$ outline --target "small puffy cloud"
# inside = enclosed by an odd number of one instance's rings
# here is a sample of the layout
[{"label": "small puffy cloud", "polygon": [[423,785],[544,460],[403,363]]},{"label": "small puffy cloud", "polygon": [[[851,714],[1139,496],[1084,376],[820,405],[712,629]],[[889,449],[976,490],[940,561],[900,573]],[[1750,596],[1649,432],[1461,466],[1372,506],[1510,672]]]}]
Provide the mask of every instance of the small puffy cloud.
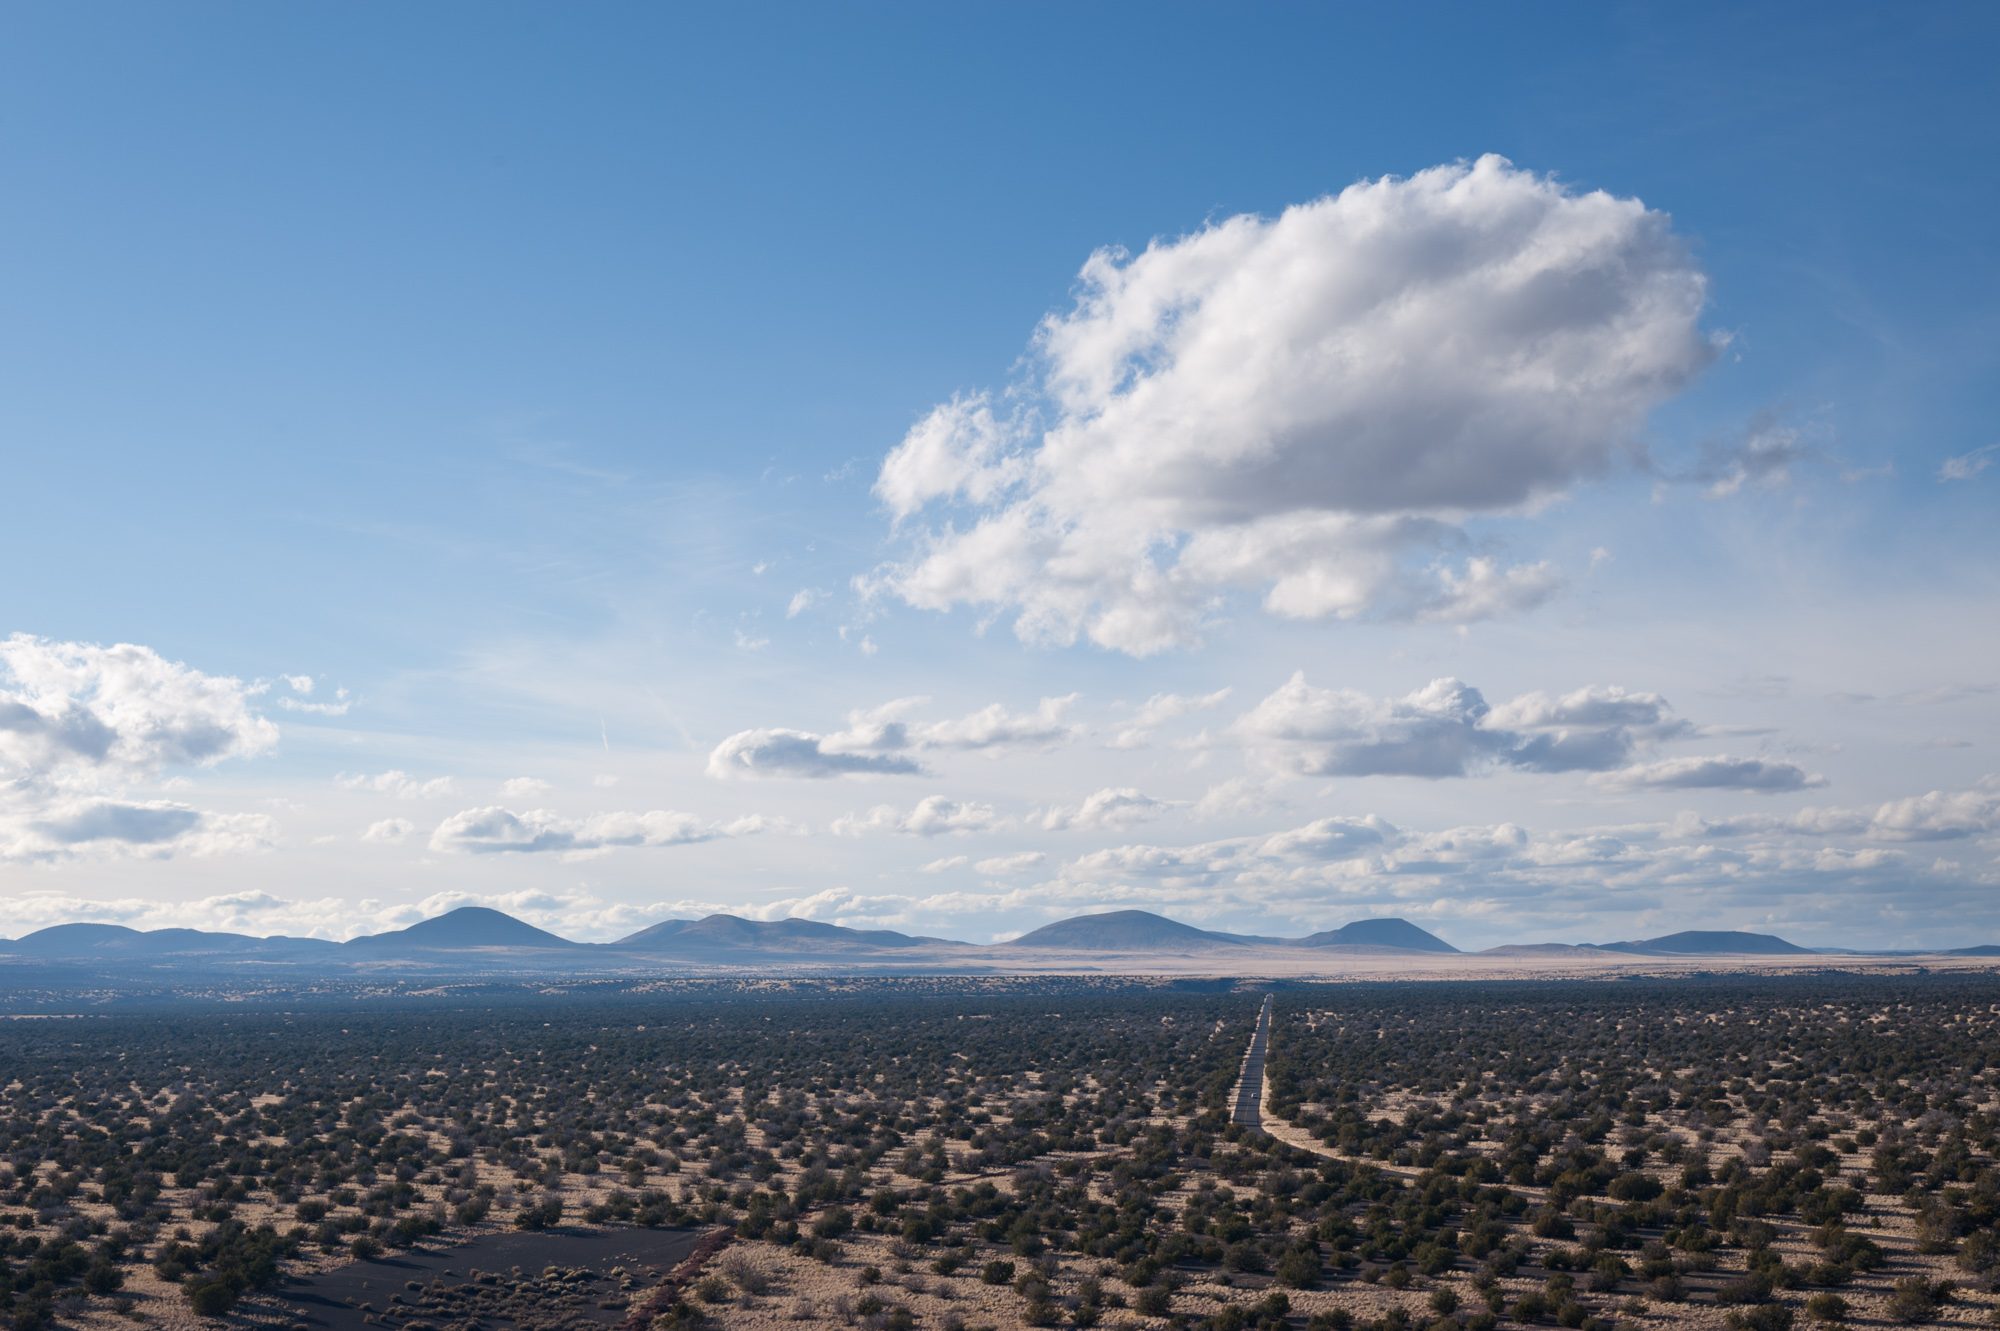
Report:
[{"label": "small puffy cloud", "polygon": [[915,732],[916,741],[927,749],[983,750],[1012,747],[1046,747],[1073,737],[1076,730],[1062,719],[1065,712],[1077,699],[1077,694],[1042,699],[1032,713],[1013,713],[998,702],[962,717],[919,727]]},{"label": "small puffy cloud", "polygon": [[1791,763],[1723,756],[1673,758],[1635,766],[1607,775],[1609,784],[1636,789],[1732,789],[1763,793],[1789,792],[1824,785],[1825,780]]},{"label": "small puffy cloud", "polygon": [[1246,847],[1240,842],[1216,842],[1177,847],[1143,844],[1106,847],[1074,858],[1064,869],[1066,877],[1094,880],[1140,879],[1161,882],[1212,883],[1240,861]]},{"label": "small puffy cloud", "polygon": [[276,842],[277,830],[272,818],[257,814],[215,814],[168,802],[88,798],[56,801],[25,815],[18,813],[0,816],[0,862],[53,862],[76,859],[200,857],[267,850]]},{"label": "small puffy cloud", "polygon": [[707,766],[708,774],[719,779],[781,777],[817,779],[861,775],[915,775],[926,770],[916,760],[897,752],[876,752],[838,747],[838,738],[787,729],[760,729],[740,732],[727,738],[712,751]]},{"label": "small puffy cloud", "polygon": [[1937,476],[1938,482],[1960,482],[1972,480],[2000,461],[2000,441],[1977,448],[1966,453],[1946,458],[1939,466]]},{"label": "small puffy cloud", "polygon": [[1489,724],[1504,729],[1547,729],[1581,726],[1658,726],[1668,717],[1668,704],[1659,694],[1628,691],[1616,686],[1598,687],[1592,685],[1557,697],[1543,692],[1527,693],[1493,708],[1488,717]]},{"label": "small puffy cloud", "polygon": [[398,844],[404,841],[416,830],[414,824],[407,819],[391,818],[378,821],[370,825],[362,834],[363,840],[388,844]]},{"label": "small puffy cloud", "polygon": [[795,918],[814,920],[857,929],[901,929],[909,927],[918,915],[937,902],[938,898],[915,898],[899,895],[866,895],[841,887],[834,887],[800,897],[786,898],[742,909],[740,913],[749,918],[764,920]]},{"label": "small puffy cloud", "polygon": [[1392,825],[1373,814],[1360,818],[1326,818],[1266,838],[1258,848],[1257,854],[1270,859],[1303,859],[1320,860],[1343,859],[1372,852],[1396,843],[1402,834]]},{"label": "small puffy cloud", "polygon": [[202,815],[189,807],[163,803],[131,804],[101,801],[85,804],[32,825],[33,830],[59,845],[70,846],[103,841],[121,842],[137,846],[153,846],[177,840],[200,825]]},{"label": "small puffy cloud", "polygon": [[823,598],[825,592],[815,588],[802,588],[795,592],[787,605],[786,618],[795,618],[811,608]]},{"label": "small puffy cloud", "polygon": [[1861,835],[1870,831],[1870,814],[1861,810],[1827,808],[1807,808],[1790,815],[1760,814],[1741,814],[1718,818],[1703,817],[1691,811],[1682,811],[1663,828],[1663,835],[1676,839],[1709,841],[1793,833],[1816,837]]},{"label": "small puffy cloud", "polygon": [[1498,759],[1508,745],[1505,737],[1480,729],[1488,707],[1479,691],[1454,679],[1440,679],[1399,699],[1379,700],[1354,691],[1319,688],[1309,684],[1301,671],[1256,705],[1239,724],[1251,735],[1283,745],[1288,767],[1303,774],[1329,776],[1402,775],[1434,778],[1465,775],[1477,764]]},{"label": "small puffy cloud", "polygon": [[1536,772],[1607,771],[1627,764],[1639,743],[1669,738],[1683,730],[1659,696],[1615,688],[1586,688],[1558,697],[1532,692],[1492,708],[1478,689],[1452,678],[1438,679],[1400,698],[1380,699],[1353,691],[1315,687],[1299,672],[1238,721],[1238,730],[1270,751],[1284,768],[1303,775],[1461,777],[1497,767]]},{"label": "small puffy cloud", "polygon": [[395,798],[409,800],[447,797],[457,792],[454,780],[448,776],[420,780],[401,770],[392,769],[375,775],[357,774],[340,774],[335,781],[342,789],[389,795]]},{"label": "small puffy cloud", "polygon": [[552,788],[550,783],[542,779],[530,777],[515,777],[503,781],[500,787],[501,796],[510,799],[532,799],[546,793]]},{"label": "small puffy cloud", "polygon": [[1891,840],[1924,841],[1958,840],[2000,831],[2000,779],[1989,777],[1973,789],[1955,792],[1935,791],[1882,804],[1870,819],[1869,830],[1873,835]]},{"label": "small puffy cloud", "polygon": [[771,820],[753,816],[720,823],[673,811],[611,812],[573,819],[542,808],[518,813],[497,805],[461,811],[443,820],[430,837],[431,850],[474,853],[541,853],[588,854],[619,848],[666,847],[756,834],[778,826]]},{"label": "small puffy cloud", "polygon": [[912,542],[907,557],[859,581],[860,590],[939,610],[966,603],[1013,615],[1017,634],[1033,642],[1076,640],[1141,655],[1196,641],[1218,596],[1233,589],[1262,590],[1268,612],[1298,618],[1377,616],[1457,622],[1517,611],[1545,600],[1559,583],[1552,568],[1466,558],[1468,514],[1520,512],[1606,470],[1632,446],[1645,415],[1691,380],[1714,355],[1699,327],[1706,282],[1663,216],[1635,200],[1573,190],[1493,157],[1363,183],[1272,217],[1234,216],[1137,254],[1100,250],[1083,266],[1074,309],[1045,319],[1007,415],[986,394],[957,398],[926,415],[884,459],[874,490]]},{"label": "small puffy cloud", "polygon": [[1213,709],[1226,701],[1233,690],[1226,687],[1212,693],[1201,695],[1186,695],[1167,692],[1153,694],[1138,708],[1129,725],[1108,741],[1108,747],[1120,749],[1136,748],[1145,745],[1159,726],[1197,712]]},{"label": "small puffy cloud", "polygon": [[309,695],[314,691],[315,682],[312,676],[301,674],[295,675],[283,675],[279,678],[295,693],[301,695]]},{"label": "small puffy cloud", "polygon": [[1286,802],[1276,791],[1276,783],[1271,780],[1238,775],[1208,787],[1194,803],[1192,811],[1196,818],[1206,820],[1262,816],[1283,807]]},{"label": "small puffy cloud", "polygon": [[816,778],[880,775],[918,775],[928,771],[915,755],[919,751],[991,751],[1014,748],[1046,748],[1073,738],[1078,730],[1063,719],[1077,695],[1043,698],[1033,712],[1013,712],[998,702],[960,717],[925,723],[911,722],[909,715],[930,701],[921,697],[898,699],[874,708],[850,712],[845,729],[825,734],[787,729],[750,729],[728,737],[711,752],[707,771],[719,779],[771,777]]},{"label": "small puffy cloud", "polygon": [[1149,821],[1173,807],[1171,803],[1144,794],[1135,787],[1101,788],[1074,805],[1058,805],[1047,808],[1040,814],[1040,826],[1047,831],[1092,830],[1129,826]]},{"label": "small puffy cloud", "polygon": [[990,876],[1001,876],[1024,872],[1045,863],[1046,855],[1038,851],[1026,851],[1012,854],[981,859],[973,866],[979,874]]},{"label": "small puffy cloud", "polygon": [[1663,475],[1662,480],[1702,485],[1706,497],[1713,500],[1732,497],[1747,489],[1777,489],[1788,483],[1794,466],[1815,456],[1816,451],[1797,428],[1763,415],[1751,423],[1741,439],[1727,444],[1711,443],[1704,448],[1699,463],[1685,472]]},{"label": "small puffy cloud", "polygon": [[1505,567],[1492,557],[1476,556],[1467,558],[1461,570],[1442,563],[1430,569],[1433,580],[1422,597],[1411,601],[1409,616],[1425,623],[1468,624],[1523,614],[1554,598],[1565,586],[1561,574],[1546,561]]},{"label": "small puffy cloud", "polygon": [[[275,705],[284,710],[303,714],[326,716],[343,716],[351,709],[353,702],[348,690],[343,687],[336,689],[331,699],[322,701],[308,701],[298,697],[279,697]],[[311,682],[307,677],[299,676],[286,679],[306,679],[308,688],[296,691],[303,693],[310,691]]]},{"label": "small puffy cloud", "polygon": [[967,866],[970,862],[970,857],[965,855],[955,855],[941,858],[930,861],[920,867],[919,872],[927,874],[935,874],[947,872]]},{"label": "small puffy cloud", "polygon": [[989,831],[1001,825],[1001,820],[991,805],[956,801],[940,795],[934,795],[921,800],[906,813],[890,805],[879,805],[861,814],[851,814],[834,821],[831,826],[836,835],[851,836],[880,832],[928,837]]}]

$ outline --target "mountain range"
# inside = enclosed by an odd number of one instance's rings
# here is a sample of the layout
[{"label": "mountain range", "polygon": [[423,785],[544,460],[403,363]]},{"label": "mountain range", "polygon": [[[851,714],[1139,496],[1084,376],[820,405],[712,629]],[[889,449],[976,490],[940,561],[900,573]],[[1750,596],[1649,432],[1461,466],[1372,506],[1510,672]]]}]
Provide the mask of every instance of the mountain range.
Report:
[{"label": "mountain range", "polygon": [[[983,945],[791,918],[763,922],[728,914],[661,921],[608,944],[579,943],[487,907],[462,907],[396,930],[335,942],[321,939],[251,935],[178,928],[144,931],[117,924],[79,923],[52,926],[0,944],[0,963],[195,965],[277,965],[292,968],[380,968],[402,962],[449,968],[479,967],[533,971],[637,971],[667,965],[732,968],[763,965],[909,972],[1002,972],[1033,957],[1043,969],[1070,964],[1096,970],[1100,959],[1180,958],[1228,969],[1233,955],[1245,963],[1283,953],[1310,969],[1308,955],[1459,955],[1459,949],[1404,918],[1370,918],[1298,938],[1261,937],[1204,929],[1143,910],[1120,910],[1059,920],[1006,942]],[[1816,951],[1768,934],[1705,930],[1603,944],[1526,944],[1487,949],[1494,956],[1785,957],[1813,955]],[[2000,956],[2000,946],[1958,948],[1947,956]]]}]

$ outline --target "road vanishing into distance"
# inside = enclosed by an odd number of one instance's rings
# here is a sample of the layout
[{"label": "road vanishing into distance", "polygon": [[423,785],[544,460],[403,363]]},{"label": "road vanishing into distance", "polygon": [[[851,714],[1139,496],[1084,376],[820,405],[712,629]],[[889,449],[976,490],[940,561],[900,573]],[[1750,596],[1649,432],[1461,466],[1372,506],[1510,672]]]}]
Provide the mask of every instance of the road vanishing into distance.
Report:
[{"label": "road vanishing into distance", "polygon": [[1240,1125],[1260,1129],[1264,1127],[1261,1109],[1274,998],[1267,994],[1260,1010],[1257,1024],[1244,1058],[1233,1100],[1232,1121]]}]

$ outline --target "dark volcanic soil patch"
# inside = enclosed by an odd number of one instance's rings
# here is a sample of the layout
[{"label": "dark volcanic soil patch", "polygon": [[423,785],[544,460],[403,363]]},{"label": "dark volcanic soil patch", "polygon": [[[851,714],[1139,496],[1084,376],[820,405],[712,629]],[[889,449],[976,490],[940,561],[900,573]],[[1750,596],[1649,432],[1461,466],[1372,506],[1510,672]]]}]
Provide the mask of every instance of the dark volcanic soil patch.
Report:
[{"label": "dark volcanic soil patch", "polygon": [[490,1234],[447,1249],[399,1252],[374,1261],[360,1261],[287,1285],[272,1298],[301,1325],[335,1331],[391,1328],[397,1331],[535,1331],[617,1325],[624,1320],[629,1303],[645,1300],[697,1243],[701,1230],[624,1228],[592,1231],[574,1229]]}]

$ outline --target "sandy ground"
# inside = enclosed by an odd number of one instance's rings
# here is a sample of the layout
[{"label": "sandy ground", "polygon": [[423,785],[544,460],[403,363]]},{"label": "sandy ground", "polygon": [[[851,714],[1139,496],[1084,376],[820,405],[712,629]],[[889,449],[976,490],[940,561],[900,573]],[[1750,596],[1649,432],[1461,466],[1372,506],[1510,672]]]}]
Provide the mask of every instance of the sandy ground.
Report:
[{"label": "sandy ground", "polygon": [[[1849,1303],[1849,1326],[1893,1326],[1888,1307],[1893,1282],[1910,1275],[1951,1282],[1958,1287],[1951,1302],[1924,1325],[1942,1327],[1990,1327],[2000,1322],[2000,1296],[1963,1288],[1963,1275],[1948,1257],[1918,1252],[1915,1216],[1900,1196],[1872,1192],[1867,1185],[1867,1157],[1856,1151],[1842,1153],[1836,1169],[1866,1196],[1867,1212],[1849,1227],[1880,1245],[1889,1258],[1883,1269],[1861,1275],[1837,1291]],[[1286,1145],[1323,1158],[1372,1167],[1388,1175],[1414,1181],[1423,1170],[1341,1152],[1274,1113],[1267,1065],[1258,1096],[1260,1130]],[[1634,1325],[1657,1327],[1725,1328],[1726,1308],[1625,1299],[1622,1320]],[[1808,1262],[1817,1256],[1810,1225],[1765,1216],[1779,1233],[1773,1245],[1787,1262]],[[1326,1291],[1291,1292],[1294,1310],[1347,1307],[1358,1319],[1364,1315],[1348,1286],[1329,1302]],[[1426,1284],[1452,1286],[1463,1306],[1477,1307],[1482,1296],[1462,1272]],[[1747,1135],[1739,1127],[1720,1134],[1716,1158],[1742,1152]],[[1400,1115],[1410,1109],[1412,1097],[1391,1094],[1373,1107],[1381,1116]],[[1539,1278],[1501,1281],[1510,1299],[1539,1286]],[[1803,1303],[1814,1290],[1784,1294],[1806,1326]],[[1546,1189],[1510,1183],[1509,1188],[1534,1200],[1546,1196]],[[1673,1169],[1656,1165],[1648,1171],[1666,1182]],[[1723,1268],[1738,1273],[1743,1270],[1740,1253]],[[1646,1128],[1676,1131],[1674,1125],[1655,1119]],[[1414,1305],[1409,1308],[1415,1318],[1423,1309]]]},{"label": "sandy ground", "polygon": [[[911,1250],[889,1235],[854,1233],[831,1265],[767,1243],[739,1243],[715,1266],[728,1295],[710,1309],[722,1327],[842,1325],[865,1314],[872,1301],[905,1304],[925,1327],[1021,1326],[1027,1302],[1010,1287],[982,1284],[977,1271],[989,1255],[1029,1263],[994,1250],[949,1277],[929,1269],[934,1253]],[[1959,958],[1656,958],[1442,955],[1345,953],[1304,959],[1318,968],[1284,973],[1287,978],[1409,979],[1503,979],[1731,971],[1761,975],[1829,970],[1881,973],[1993,969],[1995,960]],[[1888,1251],[1889,1265],[1838,1291],[1853,1305],[1855,1325],[1883,1325],[1892,1280],[1910,1274],[1958,1280],[1949,1259],[1916,1252],[1914,1217],[1898,1196],[1870,1195],[1869,1212],[1852,1226]],[[1418,1278],[1406,1291],[1345,1280],[1328,1289],[1287,1292],[1297,1312],[1342,1306],[1360,1319],[1405,1306],[1419,1324],[1428,1319],[1428,1296],[1439,1283],[1455,1289],[1465,1306],[1478,1306],[1479,1296],[1464,1272],[1434,1282]],[[191,1315],[180,1293],[142,1264],[128,1268],[131,1313],[119,1313],[99,1299],[64,1324],[102,1331],[141,1325],[187,1331],[216,1325]],[[1259,1277],[1197,1279],[1174,1297],[1175,1313],[1199,1315],[1257,1296],[1268,1282]],[[1408,1180],[1421,1173],[1417,1168],[1344,1156],[1272,1113],[1268,1076],[1257,1090],[1264,1131],[1300,1151],[1369,1166]],[[1620,1322],[1647,1327],[1721,1327],[1724,1310],[1687,1305],[1628,1305]],[[1109,1295],[1130,1302],[1136,1293],[1102,1263],[1062,1253],[1048,1276],[1057,1293],[1072,1293],[1086,1276],[1098,1278]],[[1932,1325],[1962,1327],[1992,1325],[2000,1315],[2000,1299],[1963,1289]],[[559,1187],[573,1216],[626,1182],[622,1175],[568,1176]],[[677,1169],[648,1176],[640,1185],[682,1194],[704,1181],[701,1163],[683,1157]],[[1006,1190],[1012,1170],[977,1172],[967,1167],[961,1143],[953,1143],[946,1188],[983,1178]],[[1150,974],[1212,975],[1217,955],[1188,954],[1177,972],[1152,953],[1143,959]],[[1778,1248],[1790,1260],[1812,1253],[1808,1227],[1778,1221]],[[290,1223],[289,1213],[259,1199],[236,1210],[247,1223]],[[1106,1310],[1103,1326],[1162,1326],[1164,1322],[1115,1307]],[[1414,1101],[1391,1090],[1370,1106],[1377,1115],[1401,1115]],[[508,1193],[517,1186],[511,1170],[486,1163],[480,1177]],[[1866,1156],[1849,1152],[1838,1167],[1865,1191]],[[1713,1144],[1718,1155],[1743,1150],[1747,1139],[1740,1128],[1721,1132]],[[193,1196],[171,1187],[164,1198],[177,1215],[185,1215]],[[1539,1276],[1502,1282],[1511,1298],[1539,1284]],[[295,1269],[327,1269],[343,1259],[318,1253]],[[1243,1027],[1218,1025],[1211,1039],[1242,1040]],[[871,1172],[874,1183],[910,1184],[882,1166]],[[716,1108],[729,1115],[749,1117],[739,1095]],[[1297,949],[1270,949],[1270,957],[1297,965]],[[443,1188],[426,1185],[426,1201],[441,1201]],[[754,1122],[745,1125],[752,1141],[761,1144]],[[1802,1305],[1804,1291],[1787,1296]]]}]

